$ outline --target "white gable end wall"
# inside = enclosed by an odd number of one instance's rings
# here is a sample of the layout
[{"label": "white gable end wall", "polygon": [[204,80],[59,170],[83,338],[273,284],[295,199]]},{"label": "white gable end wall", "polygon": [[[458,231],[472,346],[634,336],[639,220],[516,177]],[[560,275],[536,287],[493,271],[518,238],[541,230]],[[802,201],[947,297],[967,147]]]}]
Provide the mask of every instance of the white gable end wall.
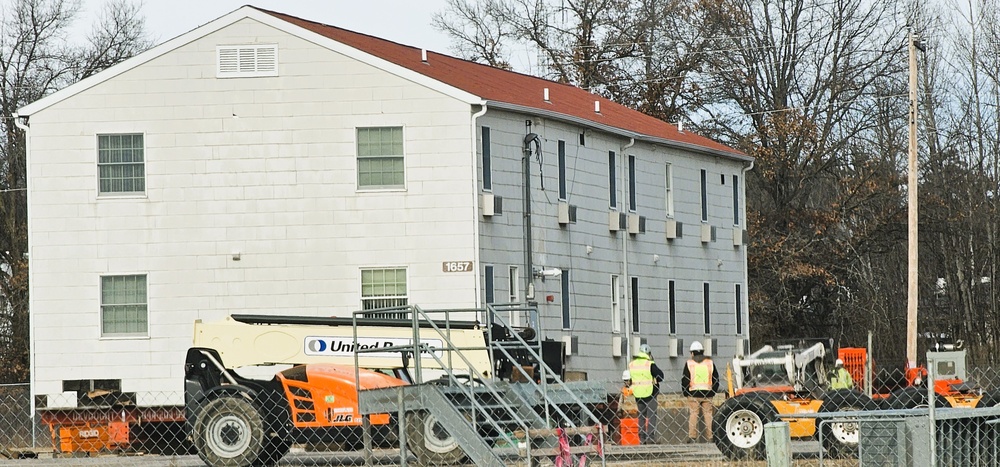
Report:
[{"label": "white gable end wall", "polygon": [[[122,379],[122,391],[181,391],[184,352],[190,344],[194,319],[217,320],[234,313],[345,315],[360,307],[360,269],[370,267],[406,267],[409,302],[428,307],[470,307],[476,305],[475,273],[442,273],[442,261],[475,261],[476,194],[468,178],[473,169],[469,104],[246,18],[30,115],[30,193],[31,271],[35,394],[49,396],[50,406],[74,402],[58,396],[66,379]],[[404,135],[405,189],[362,191],[357,190],[356,127],[401,125]],[[146,274],[148,283],[149,336],[139,338],[100,338],[100,275]],[[97,134],[142,133],[145,145],[146,189],[144,195],[117,197],[97,195]],[[216,47],[223,44],[278,44],[278,77],[216,78]]]}]

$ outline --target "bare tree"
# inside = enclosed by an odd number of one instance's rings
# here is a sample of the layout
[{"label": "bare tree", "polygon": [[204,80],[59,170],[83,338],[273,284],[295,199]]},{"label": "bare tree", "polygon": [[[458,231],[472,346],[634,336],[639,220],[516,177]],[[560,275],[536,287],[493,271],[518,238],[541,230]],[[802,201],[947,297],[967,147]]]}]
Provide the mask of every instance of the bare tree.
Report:
[{"label": "bare tree", "polygon": [[[889,251],[894,240],[898,240],[900,215],[898,165],[904,147],[884,129],[902,126],[904,114],[882,102],[887,99],[901,99],[895,94],[905,74],[904,34],[894,24],[889,2],[853,0],[717,0],[710,15],[720,28],[709,70],[710,80],[702,86],[714,94],[702,112],[711,116],[698,127],[739,146],[758,160],[748,179],[748,219],[754,232],[749,261],[752,338],[807,336],[838,338],[844,344],[861,345],[866,324],[886,326],[869,320],[867,310],[873,288],[852,273],[866,272],[868,278],[885,272],[865,262]],[[898,304],[884,314],[897,317]],[[882,146],[868,145],[865,141],[879,141]]]},{"label": "bare tree", "polygon": [[93,74],[143,50],[149,46],[139,8],[125,0],[114,0],[106,5],[85,46],[74,46],[68,34],[80,10],[79,2],[71,0],[12,0],[0,14],[0,95],[0,220],[0,382],[27,381],[29,365],[27,234],[25,134],[15,125],[14,115],[17,109],[75,81]]},{"label": "bare tree", "polygon": [[448,10],[435,16],[434,25],[452,37],[455,51],[464,58],[504,68],[512,68],[511,51],[526,47],[536,52],[537,74],[557,81],[574,84],[665,120],[674,122],[692,108],[700,95],[699,88],[691,79],[705,61],[703,50],[712,25],[706,21],[704,2],[698,0],[484,0],[473,3],[467,0],[449,0]]}]

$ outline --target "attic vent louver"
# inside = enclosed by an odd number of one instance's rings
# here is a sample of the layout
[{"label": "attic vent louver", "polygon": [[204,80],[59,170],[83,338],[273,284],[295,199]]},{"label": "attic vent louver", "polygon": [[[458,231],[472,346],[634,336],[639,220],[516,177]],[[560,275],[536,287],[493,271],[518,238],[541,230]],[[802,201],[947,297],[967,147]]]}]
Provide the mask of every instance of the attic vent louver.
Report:
[{"label": "attic vent louver", "polygon": [[217,46],[217,77],[221,78],[242,77],[256,77],[277,76],[277,44],[253,44],[251,45],[237,45]]}]

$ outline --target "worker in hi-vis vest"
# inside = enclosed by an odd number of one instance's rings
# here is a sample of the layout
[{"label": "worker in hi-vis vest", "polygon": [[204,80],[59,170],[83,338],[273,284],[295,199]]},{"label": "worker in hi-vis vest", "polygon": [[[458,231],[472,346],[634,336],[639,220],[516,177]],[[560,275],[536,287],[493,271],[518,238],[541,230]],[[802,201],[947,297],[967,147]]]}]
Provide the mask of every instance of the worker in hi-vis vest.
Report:
[{"label": "worker in hi-vis vest", "polygon": [[705,437],[708,442],[713,440],[712,421],[714,408],[713,397],[719,390],[719,380],[718,373],[711,358],[704,355],[704,348],[700,341],[695,340],[690,347],[691,359],[688,360],[684,368],[681,383],[683,393],[688,399],[689,412],[688,443],[698,442],[698,431],[699,411],[703,417],[705,428]]},{"label": "worker in hi-vis vest", "polygon": [[657,412],[658,406],[656,398],[659,392],[659,385],[664,377],[663,372],[657,367],[652,358],[650,346],[646,344],[641,344],[634,354],[634,358],[630,363],[628,369],[631,381],[630,389],[637,403],[638,415],[639,439],[641,444],[656,444],[656,437]]},{"label": "worker in hi-vis vest", "polygon": [[835,367],[833,375],[830,379],[829,390],[847,389],[854,389],[854,381],[849,371],[845,369],[843,360],[838,358],[835,363]]}]

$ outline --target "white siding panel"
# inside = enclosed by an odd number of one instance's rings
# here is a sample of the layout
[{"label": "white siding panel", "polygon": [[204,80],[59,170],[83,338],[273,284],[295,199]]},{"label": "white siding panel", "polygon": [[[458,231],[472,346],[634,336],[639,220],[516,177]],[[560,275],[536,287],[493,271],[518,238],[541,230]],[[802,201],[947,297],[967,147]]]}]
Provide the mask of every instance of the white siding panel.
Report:
[{"label": "white siding panel", "polygon": [[[473,173],[468,105],[248,20],[188,44],[31,116],[32,310],[36,325],[35,388],[59,402],[63,379],[122,379],[125,391],[182,391],[182,363],[195,319],[220,319],[232,313],[347,315],[360,306],[359,267],[407,266],[411,302],[434,308],[475,306],[474,275],[442,274],[441,261],[474,258],[474,196],[468,176]],[[407,189],[369,193],[356,189],[355,128],[380,125],[404,126]],[[96,133],[142,132],[146,138],[146,194],[122,199],[97,196]],[[149,336],[135,339],[100,339],[99,275],[148,273]],[[277,78],[215,79],[215,46],[244,43],[278,43],[280,59]],[[415,225],[432,220],[434,228]]]}]

